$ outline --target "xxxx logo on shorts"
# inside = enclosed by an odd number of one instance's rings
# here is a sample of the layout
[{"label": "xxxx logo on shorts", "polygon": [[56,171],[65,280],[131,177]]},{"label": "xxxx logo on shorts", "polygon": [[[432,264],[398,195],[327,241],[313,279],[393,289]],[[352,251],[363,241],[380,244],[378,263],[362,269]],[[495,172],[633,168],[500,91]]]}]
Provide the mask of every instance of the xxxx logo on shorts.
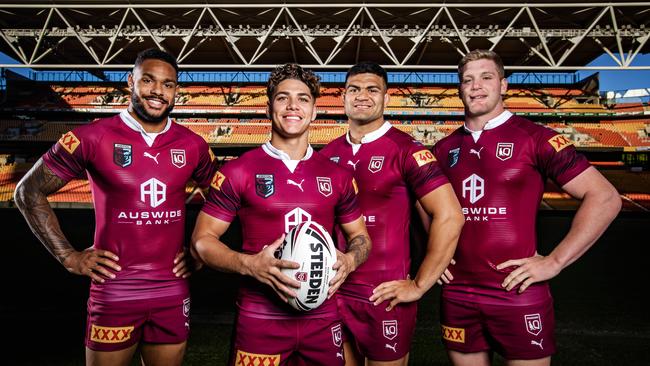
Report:
[{"label": "xxxx logo on shorts", "polygon": [[71,132],[73,131],[69,131],[60,138],[58,142],[59,142],[64,149],[69,152],[67,153],[73,154],[74,152],[80,144],[81,143],[79,139]]},{"label": "xxxx logo on shorts", "polygon": [[465,343],[465,329],[463,328],[456,328],[448,327],[444,325],[442,325],[442,335],[443,339],[452,342],[461,343]]},{"label": "xxxx logo on shorts", "polygon": [[250,353],[239,350],[237,350],[235,364],[237,366],[279,366],[281,358],[280,354],[272,355],[258,354]]},{"label": "xxxx logo on shorts", "polygon": [[101,343],[121,343],[126,341],[130,339],[135,326],[117,327],[108,327],[100,326],[93,324],[91,326],[91,331],[90,340],[94,342]]}]

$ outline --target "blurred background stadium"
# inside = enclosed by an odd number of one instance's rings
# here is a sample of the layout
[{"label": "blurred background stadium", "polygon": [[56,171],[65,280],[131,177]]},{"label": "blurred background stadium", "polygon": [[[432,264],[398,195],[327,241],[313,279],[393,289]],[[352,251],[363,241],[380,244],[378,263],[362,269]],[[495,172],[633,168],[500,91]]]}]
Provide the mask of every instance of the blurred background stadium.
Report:
[{"label": "blurred background stadium", "polygon": [[[55,262],[32,235],[11,201],[15,185],[32,164],[64,133],[78,125],[120,112],[129,105],[126,77],[137,52],[149,47],[163,48],[179,58],[181,85],[172,118],[204,137],[220,160],[230,159],[267,140],[270,127],[265,112],[265,83],[270,69],[279,63],[296,62],[318,71],[323,83],[322,95],[317,102],[319,116],[311,126],[310,139],[316,149],[347,131],[341,96],[346,68],[359,61],[370,60],[383,64],[389,72],[391,98],[385,118],[429,147],[463,124],[463,109],[457,90],[456,64],[463,54],[474,48],[493,49],[504,58],[510,86],[505,99],[508,109],[565,134],[618,189],[624,204],[623,212],[595,247],[581,260],[552,281],[556,299],[560,349],[554,365],[649,365],[650,318],[642,296],[646,286],[650,197],[650,87],[648,50],[650,3],[581,3],[553,2],[531,5],[507,0],[501,3],[448,1],[443,4],[384,1],[365,4],[249,1],[213,2],[180,5],[166,1],[113,1],[26,1],[0,4],[0,181],[0,227],[6,252],[1,318],[9,338],[9,364],[60,365],[83,364],[82,337],[88,281],[68,274]],[[205,270],[193,276],[193,328],[186,365],[224,364],[229,345],[237,278]],[[92,198],[87,180],[81,177],[50,197],[66,233],[79,249],[91,244],[93,225]],[[542,253],[547,253],[565,233],[578,203],[549,181],[540,209],[539,238]],[[437,317],[437,288],[422,301],[418,331],[411,359],[413,365],[448,364],[439,340]],[[203,199],[202,193],[188,182],[188,234]],[[633,88],[602,89],[601,77],[613,73],[641,85]],[[235,224],[228,233],[232,243],[238,243],[239,227]],[[423,250],[416,239],[412,244],[415,254]]]}]

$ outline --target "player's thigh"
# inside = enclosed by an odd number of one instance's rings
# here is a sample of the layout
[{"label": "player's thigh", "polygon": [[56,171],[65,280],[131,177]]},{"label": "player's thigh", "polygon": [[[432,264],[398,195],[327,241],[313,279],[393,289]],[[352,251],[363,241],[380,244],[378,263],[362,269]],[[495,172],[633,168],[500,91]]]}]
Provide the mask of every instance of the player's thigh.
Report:
[{"label": "player's thigh", "polygon": [[189,313],[190,301],[189,297],[181,295],[153,299],[149,300],[149,312],[148,317],[143,326],[142,338],[140,339],[146,344],[164,344],[177,345],[184,344],[189,337],[190,323]]},{"label": "player's thigh", "polygon": [[540,303],[518,306],[486,305],[482,307],[485,317],[486,327],[490,335],[492,349],[503,356],[507,360],[543,360],[555,353],[555,323],[552,298],[548,298]]},{"label": "player's thigh", "polygon": [[387,361],[383,361],[367,360],[366,366],[407,366],[409,357],[408,353],[405,355],[401,358],[397,360]]},{"label": "player's thigh", "polygon": [[343,349],[345,357],[345,366],[364,366],[365,362],[364,356],[359,352],[354,344],[354,340],[351,338],[347,341],[343,342]]},{"label": "player's thigh", "polygon": [[142,344],[140,351],[143,365],[148,366],[180,366],[182,363],[186,348],[186,341],[178,344],[156,344],[146,343]]},{"label": "player's thigh", "polygon": [[344,352],[342,346],[342,323],[339,317],[328,318],[303,319],[299,321],[299,331],[300,337],[296,355],[301,360],[296,364],[314,366],[319,365],[326,366],[345,365]]},{"label": "player's thigh", "polygon": [[271,364],[278,366],[289,365],[289,361],[297,346],[297,333],[298,327],[297,320],[291,319],[263,319],[250,317],[239,314],[236,322],[233,352],[234,358],[230,361],[230,365]]},{"label": "player's thigh", "polygon": [[490,358],[488,352],[481,352],[465,353],[452,350],[448,350],[448,355],[452,365],[457,366],[490,366]]},{"label": "player's thigh", "polygon": [[86,347],[85,357],[87,366],[125,366],[129,365],[137,348],[137,343],[127,348],[114,351],[97,351]]},{"label": "player's thigh", "polygon": [[369,360],[380,361],[393,361],[400,360],[408,354],[413,337],[416,323],[417,303],[410,303],[400,304],[390,311],[385,311],[385,306],[375,306],[371,303],[349,299],[343,299],[341,296],[338,300],[339,310],[346,326],[352,334],[359,352]]},{"label": "player's thigh", "polygon": [[551,364],[551,357],[550,356],[544,358],[532,360],[508,360],[506,363],[507,366],[550,366]]},{"label": "player's thigh", "polygon": [[138,344],[142,336],[143,326],[149,313],[149,309],[145,302],[139,301],[129,301],[109,302],[101,301],[91,298],[88,301],[87,319],[85,339],[85,346],[90,350],[100,352],[114,352],[124,350]]},{"label": "player's thigh", "polygon": [[440,307],[442,339],[445,348],[450,352],[463,354],[486,353],[490,350],[490,346],[488,342],[483,316],[481,312],[480,305],[472,302],[458,300],[456,299],[442,298]]}]

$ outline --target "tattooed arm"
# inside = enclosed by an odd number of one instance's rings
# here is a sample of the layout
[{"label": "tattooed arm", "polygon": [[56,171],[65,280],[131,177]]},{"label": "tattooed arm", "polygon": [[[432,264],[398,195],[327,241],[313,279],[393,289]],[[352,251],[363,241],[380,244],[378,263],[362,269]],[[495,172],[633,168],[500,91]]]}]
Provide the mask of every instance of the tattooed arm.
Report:
[{"label": "tattooed arm", "polygon": [[116,262],[118,258],[115,254],[104,250],[97,250],[91,247],[81,252],[75,250],[61,230],[57,217],[47,201],[47,196],[61,189],[66,183],[52,172],[44,163],[41,157],[19,182],[14,193],[14,199],[17,206],[25,218],[32,231],[51,254],[71,273],[89,276],[93,281],[104,282],[106,278],[114,278],[112,271],[119,271],[120,269]]},{"label": "tattooed arm", "polygon": [[330,282],[330,288],[328,292],[328,298],[333,295],[351,272],[355,270],[363,263],[367,260],[371,247],[371,241],[368,234],[363,217],[363,215],[356,220],[346,224],[342,224],[341,226],[347,238],[348,248],[346,253],[337,252],[337,262],[332,267],[338,271],[336,275]]}]

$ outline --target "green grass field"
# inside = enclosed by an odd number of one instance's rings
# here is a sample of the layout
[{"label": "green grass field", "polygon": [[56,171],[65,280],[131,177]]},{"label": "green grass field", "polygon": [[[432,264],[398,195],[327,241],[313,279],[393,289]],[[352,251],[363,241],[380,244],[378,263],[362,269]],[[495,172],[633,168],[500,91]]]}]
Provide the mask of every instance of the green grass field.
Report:
[{"label": "green grass field", "polygon": [[[650,216],[626,215],[618,219],[591,251],[551,282],[556,304],[557,336],[559,350],[553,360],[553,365],[650,365],[650,308],[644,300],[650,248],[648,244]],[[86,280],[66,273],[33,238],[25,225],[13,210],[1,209],[0,219],[6,232],[12,233],[3,242],[10,250],[6,254],[2,287],[4,292],[0,315],[7,341],[3,342],[4,365],[83,365],[84,353],[82,342],[85,318],[85,303],[88,291]],[[237,281],[233,276],[219,274],[210,270],[204,270],[193,277],[192,328],[185,365],[224,365],[228,357],[234,314],[234,293]],[[440,342],[438,318],[438,289],[434,288],[420,302],[418,326],[412,348],[410,365],[450,365]],[[545,213],[539,218],[540,252],[546,253],[568,229],[571,217],[561,213]],[[79,227],[88,228],[88,210],[61,212],[64,230],[76,244],[86,242],[92,238],[87,229],[79,231]],[[496,356],[494,365],[504,365],[503,360]]]}]

